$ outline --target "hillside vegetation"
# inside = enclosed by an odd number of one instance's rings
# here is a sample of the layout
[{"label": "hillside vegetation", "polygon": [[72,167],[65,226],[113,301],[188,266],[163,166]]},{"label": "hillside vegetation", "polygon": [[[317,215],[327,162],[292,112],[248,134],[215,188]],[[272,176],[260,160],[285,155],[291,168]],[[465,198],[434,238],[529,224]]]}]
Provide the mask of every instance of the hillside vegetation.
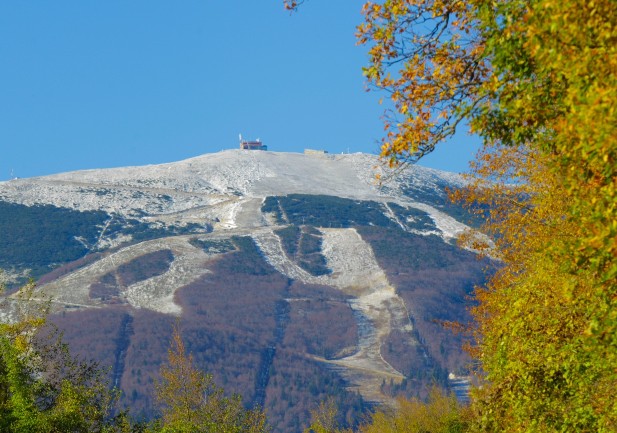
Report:
[{"label": "hillside vegetation", "polygon": [[[466,245],[501,260],[503,265],[484,286],[476,288],[477,305],[472,311],[477,326],[470,331],[475,340],[469,351],[477,360],[479,386],[472,394],[472,416],[464,426],[409,427],[406,431],[492,431],[525,432],[583,431],[608,432],[617,430],[615,387],[617,380],[617,283],[617,215],[617,111],[617,10],[613,1],[546,0],[445,2],[422,0],[412,1],[369,2],[364,6],[365,22],[357,29],[360,43],[369,44],[371,61],[364,71],[373,87],[388,90],[396,115],[387,116],[381,155],[393,165],[415,162],[466,123],[484,139],[484,146],[472,167],[471,184],[454,194],[487,220],[481,228],[495,239],[493,246],[471,234],[462,239]],[[392,425],[399,422],[394,416],[387,421]],[[376,417],[382,431],[389,431]]]},{"label": "hillside vegetation", "polygon": [[[75,225],[74,232],[50,226],[49,249],[66,246],[64,253],[31,254],[37,270],[57,268],[40,289],[30,283],[6,299],[0,331],[0,430],[8,432],[260,432],[268,430],[323,433],[348,432],[617,432],[617,215],[617,110],[617,9],[611,0],[518,0],[488,1],[392,0],[366,3],[358,41],[369,46],[370,64],[363,70],[371,86],[391,96],[380,157],[391,165],[372,172],[372,158],[348,155],[317,158],[260,152],[225,152],[165,166],[56,175],[53,179],[17,180],[1,184],[2,212],[15,212],[34,225],[48,214]],[[467,181],[413,167],[396,179],[401,167],[416,162],[463,126],[468,125],[485,140]],[[6,236],[17,252],[3,266],[18,271],[30,266],[19,238]],[[452,187],[452,198],[468,207],[466,212],[451,204],[426,202],[446,182]],[[468,373],[474,375],[468,406],[445,394],[457,383],[469,384]],[[481,234],[452,217],[470,212],[481,222]],[[376,175],[393,182],[381,189],[368,181]],[[66,344],[50,323],[65,329]],[[24,239],[37,240],[17,222]],[[82,360],[86,354],[111,367]],[[293,10],[303,1],[284,1]],[[96,255],[83,257],[97,243]],[[480,271],[488,265],[487,281]],[[468,356],[456,348],[465,344]]]}]

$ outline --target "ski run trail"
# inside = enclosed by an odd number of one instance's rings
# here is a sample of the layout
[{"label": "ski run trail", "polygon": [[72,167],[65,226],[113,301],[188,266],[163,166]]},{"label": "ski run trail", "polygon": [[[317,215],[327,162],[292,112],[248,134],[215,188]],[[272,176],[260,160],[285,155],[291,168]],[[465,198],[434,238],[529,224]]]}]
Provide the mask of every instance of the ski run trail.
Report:
[{"label": "ski run trail", "polygon": [[[191,238],[207,239],[228,239],[232,236],[251,236],[267,261],[278,271],[290,278],[304,283],[332,286],[350,296],[348,303],[358,324],[358,341],[355,353],[335,359],[311,358],[328,364],[337,371],[369,402],[395,404],[392,399],[383,395],[379,389],[384,380],[399,382],[405,377],[381,356],[381,347],[394,329],[407,336],[409,345],[419,344],[415,339],[409,314],[405,304],[380,267],[371,248],[353,228],[318,228],[322,235],[322,252],[332,273],[321,276],[312,276],[287,256],[274,230],[281,227],[260,211],[264,197],[297,194],[328,195],[383,203],[385,214],[404,228],[387,203],[392,202],[426,211],[433,220],[438,231],[418,235],[437,234],[448,242],[469,228],[430,205],[412,200],[403,192],[415,188],[441,195],[443,184],[461,185],[465,182],[459,175],[413,166],[405,176],[391,176],[374,155],[357,154],[335,155],[308,155],[278,152],[253,152],[229,150],[173,163],[149,166],[80,171],[30,179],[17,179],[0,183],[0,199],[26,205],[47,204],[79,210],[102,210],[114,215],[136,218],[148,223],[183,224],[215,221],[212,233],[165,237],[122,247],[130,239],[106,237],[104,227],[95,247],[116,246],[116,250],[89,264],[40,287],[40,300],[51,298],[56,309],[102,308],[110,301],[90,296],[90,286],[104,276],[118,272],[118,267],[146,254],[170,249],[174,259],[165,273],[117,289],[112,301],[171,315],[181,315],[181,308],[174,300],[175,291],[207,273],[207,263],[217,257],[217,252],[206,252],[190,243]],[[383,187],[374,182],[377,171],[394,180]],[[10,308],[0,313],[5,318],[11,316]]]},{"label": "ski run trail", "polygon": [[405,376],[390,365],[381,355],[381,346],[393,328],[407,332],[411,340],[412,325],[405,304],[388,281],[384,272],[378,265],[372,250],[354,229],[325,229],[320,229],[323,235],[323,243],[322,252],[332,273],[324,276],[312,276],[288,258],[283,249],[279,238],[270,230],[262,231],[253,237],[268,261],[282,274],[305,283],[327,285],[335,287],[351,296],[349,304],[358,323],[359,335],[357,351],[353,354],[340,359],[330,360],[314,357],[315,359],[332,364],[367,401],[383,403],[393,403],[381,393],[380,387],[384,379],[400,382]]}]

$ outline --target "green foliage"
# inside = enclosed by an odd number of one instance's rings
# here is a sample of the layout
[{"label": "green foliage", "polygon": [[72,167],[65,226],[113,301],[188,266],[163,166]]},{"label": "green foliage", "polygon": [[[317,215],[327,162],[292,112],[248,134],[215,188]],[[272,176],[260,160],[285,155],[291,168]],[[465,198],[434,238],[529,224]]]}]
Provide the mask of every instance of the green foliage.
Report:
[{"label": "green foliage", "polygon": [[[81,212],[49,205],[28,206],[0,201],[0,264],[0,268],[32,268],[32,276],[39,276],[51,270],[51,266],[75,260],[85,255],[88,251],[88,247],[95,244],[102,226],[109,217],[105,212],[95,211]],[[76,237],[83,239],[82,243]]]},{"label": "green foliage", "polygon": [[332,398],[328,398],[327,400],[320,403],[317,409],[311,411],[311,425],[303,433],[334,433],[339,432],[338,411],[335,402]]},{"label": "green foliage", "polygon": [[[416,184],[401,187],[403,194],[415,201],[422,203],[431,203],[432,206],[459,221],[464,223],[473,228],[477,228],[481,225],[482,219],[478,217],[465,206],[453,201],[449,198],[448,192],[452,186],[437,177],[430,181],[428,185]],[[416,209],[415,211],[422,212]]]},{"label": "green foliage", "polygon": [[446,396],[438,388],[433,388],[429,395],[428,402],[424,403],[417,400],[398,400],[399,407],[394,411],[377,411],[372,417],[370,421],[358,430],[362,433],[462,433],[470,431],[470,423],[472,416],[468,409],[459,404],[454,395]]},{"label": "green foliage", "polygon": [[182,235],[198,233],[206,233],[212,231],[211,225],[205,223],[203,224],[191,223],[182,226],[168,225],[162,226],[146,223],[133,219],[128,219],[118,216],[114,216],[118,224],[109,228],[108,234],[121,235],[130,235],[134,242],[138,242],[165,237],[170,236]]},{"label": "green foliage", "polygon": [[298,246],[300,239],[302,235],[302,231],[300,227],[295,225],[290,225],[282,229],[275,230],[275,234],[279,237],[284,250],[289,257],[295,257],[298,251]]},{"label": "green foliage", "polygon": [[[381,204],[373,201],[360,201],[332,196],[318,195],[292,194],[285,196],[267,198],[262,209],[282,209],[286,218],[286,222],[299,226],[306,225],[328,228],[345,228],[366,225],[387,226],[394,226],[393,222],[385,216]],[[279,220],[282,221],[282,213]]]},{"label": "green foliage", "polygon": [[90,285],[89,294],[90,298],[99,298],[103,300],[107,300],[119,296],[121,288],[165,273],[168,269],[173,260],[173,254],[171,250],[166,249],[145,254],[119,266],[117,270],[111,271],[103,275],[95,282]]},{"label": "green foliage", "polygon": [[475,426],[480,431],[536,432],[569,431],[617,431],[617,406],[613,397],[617,374],[617,116],[617,4],[611,0],[586,1],[520,0],[451,2],[435,0],[392,0],[365,3],[365,22],[357,29],[360,43],[370,43],[370,64],[364,71],[371,85],[388,90],[396,115],[388,116],[381,154],[393,165],[416,161],[465,122],[484,139],[484,148],[475,161],[473,182],[461,196],[488,220],[482,229],[493,236],[494,248],[481,238],[470,235],[465,240],[469,246],[501,259],[503,266],[484,288],[477,289],[478,306],[473,312],[478,323],[476,355],[487,380],[473,401],[481,413]]},{"label": "green foliage", "polygon": [[[359,426],[357,430],[358,433],[464,433],[470,431],[470,421],[474,418],[469,409],[460,405],[454,395],[446,396],[437,388],[432,388],[427,403],[415,399],[409,400],[398,399],[397,408],[381,408],[371,415],[370,419]],[[305,433],[352,433],[351,429],[340,429],[337,419],[337,409],[332,400],[325,401],[318,408],[312,412],[312,423]]]},{"label": "green foliage", "polygon": [[428,213],[412,207],[404,207],[392,202],[388,203],[388,205],[402,224],[409,230],[420,230],[418,231],[438,230],[434,222]]},{"label": "green foliage", "polygon": [[247,410],[242,406],[242,401],[239,395],[228,397],[224,396],[223,390],[215,385],[211,375],[206,375],[194,367],[192,355],[187,355],[178,327],[176,325],[172,338],[171,346],[168,353],[168,363],[161,368],[161,381],[157,387],[156,397],[161,407],[162,417],[161,421],[154,424],[151,428],[151,432],[170,433],[263,433],[269,431],[264,414],[259,409]]},{"label": "green foliage", "polygon": [[122,281],[122,285],[126,287],[137,282],[163,274],[167,271],[174,258],[172,250],[165,249],[145,254],[119,266],[117,272]]},{"label": "green foliage", "polygon": [[279,202],[278,197],[270,196],[265,198],[260,211],[265,214],[273,213],[275,217],[275,221],[279,223],[284,223],[283,217],[279,206]]},{"label": "green foliage", "polygon": [[260,275],[271,275],[276,273],[275,269],[263,259],[261,253],[252,238],[248,237],[233,236],[232,241],[238,251],[234,256],[235,260],[225,262],[227,268],[226,271],[237,274]]},{"label": "green foliage", "polygon": [[40,277],[60,265],[77,260],[89,253],[100,250],[97,243],[103,229],[106,225],[105,236],[111,238],[123,235],[130,235],[134,242],[174,235],[209,232],[212,228],[207,224],[202,225],[193,223],[183,226],[156,226],[133,219],[100,211],[79,211],[47,205],[26,206],[0,200],[0,269],[31,269],[31,277]]},{"label": "green foliage", "polygon": [[235,249],[235,245],[230,240],[226,239],[210,239],[206,240],[194,238],[188,242],[192,245],[198,248],[202,249],[206,252],[212,254],[221,254],[236,250]]},{"label": "green foliage", "polygon": [[[431,235],[419,237],[410,233],[406,233],[394,228],[370,227],[362,227],[357,230],[364,239],[368,240],[377,258],[384,267],[406,270],[419,270],[429,268],[445,268],[453,264],[456,260],[460,260],[460,255],[455,252],[455,247],[449,246],[437,235]],[[391,242],[395,237],[398,242]]]},{"label": "green foliage", "polygon": [[[532,2],[510,1],[491,9],[484,1],[478,15],[480,32],[486,41],[486,54],[495,69],[496,79],[484,89],[492,97],[472,123],[486,139],[487,149],[476,170],[480,176],[498,178],[501,184],[493,189],[493,201],[502,204],[498,215],[494,211],[488,228],[504,237],[499,247],[507,265],[480,294],[483,304],[477,313],[483,334],[479,348],[492,385],[477,395],[485,414],[481,426],[503,428],[514,431],[614,431],[617,427],[617,407],[613,399],[605,396],[617,381],[617,334],[615,253],[617,249],[616,185],[617,173],[617,114],[613,108],[617,92],[617,9],[615,3],[607,0],[594,2],[537,0]],[[530,197],[517,206],[505,206],[503,183],[513,180],[525,184]]]},{"label": "green foliage", "polygon": [[45,326],[46,305],[33,300],[34,283],[20,289],[18,300],[14,302],[16,321],[0,324],[0,431],[8,433],[61,433],[112,432],[127,431],[129,423],[124,414],[113,417],[112,412],[118,395],[115,390],[110,390],[104,373],[96,363],[81,361],[72,357],[57,331]]},{"label": "green foliage", "polygon": [[316,276],[325,275],[331,272],[327,265],[325,258],[321,252],[322,240],[322,235],[320,231],[310,226],[300,226],[291,225],[275,231],[281,240],[282,245],[288,256],[296,261],[301,268]]}]

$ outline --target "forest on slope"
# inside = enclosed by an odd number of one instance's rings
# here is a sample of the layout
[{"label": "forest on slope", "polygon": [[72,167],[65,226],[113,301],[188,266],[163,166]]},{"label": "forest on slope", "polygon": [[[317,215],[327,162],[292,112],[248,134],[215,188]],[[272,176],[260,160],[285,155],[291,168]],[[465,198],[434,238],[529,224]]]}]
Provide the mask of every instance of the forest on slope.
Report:
[{"label": "forest on slope", "polygon": [[[481,431],[486,432],[615,431],[617,424],[615,391],[617,356],[616,275],[617,227],[615,204],[617,151],[614,102],[617,98],[617,15],[613,1],[603,0],[593,2],[536,0],[447,2],[423,0],[397,0],[365,5],[365,23],[359,27],[360,43],[370,43],[371,64],[364,72],[375,87],[390,90],[398,117],[389,121],[381,155],[393,164],[414,162],[467,121],[486,143],[474,166],[475,176],[469,188],[455,194],[459,199],[488,206],[475,208],[487,219],[484,229],[495,237],[494,247],[475,237],[464,239],[473,248],[500,259],[504,265],[476,294],[478,305],[472,310],[478,326],[468,330],[476,339],[470,350],[478,363],[479,386],[472,393],[470,407],[460,408],[450,399],[433,394],[428,403],[402,402],[397,412],[377,412],[359,431]],[[6,431],[132,431],[139,428],[120,415],[111,418],[105,386],[97,387],[95,368],[73,364],[68,358],[45,366],[31,344],[32,330],[42,325],[41,315],[27,314],[14,325],[3,325],[0,394],[3,426]],[[204,418],[166,416],[154,428],[172,431],[224,431],[225,423],[203,408]],[[233,400],[221,400],[218,413],[233,413],[229,432],[264,428],[260,415],[237,408]],[[333,409],[326,404],[314,415],[313,431],[337,431]],[[193,378],[199,393],[198,406],[204,402],[200,387],[209,386],[208,377],[195,375],[189,366],[179,377]],[[181,340],[177,340],[170,354],[170,365],[185,366]],[[396,74],[386,74],[392,68],[400,68]],[[168,408],[176,403],[165,399]],[[53,368],[42,375],[43,367]]]}]

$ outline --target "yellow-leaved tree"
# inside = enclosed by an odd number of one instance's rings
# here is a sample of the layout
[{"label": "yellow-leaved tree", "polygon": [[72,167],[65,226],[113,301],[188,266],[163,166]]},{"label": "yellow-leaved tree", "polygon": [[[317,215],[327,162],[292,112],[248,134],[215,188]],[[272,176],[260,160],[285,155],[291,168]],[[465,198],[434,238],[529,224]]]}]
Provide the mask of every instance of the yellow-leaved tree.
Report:
[{"label": "yellow-leaved tree", "polygon": [[617,173],[617,2],[610,0],[387,0],[366,2],[363,9],[365,20],[358,28],[359,43],[368,45],[370,61],[364,72],[371,86],[389,93],[393,108],[387,112],[381,156],[393,166],[415,162],[467,123],[485,142],[474,164],[470,186],[456,195],[485,217],[484,230],[493,236],[494,245],[486,245],[469,235],[464,241],[501,260],[503,266],[477,294],[475,345],[472,349],[484,381],[471,400],[476,416],[472,429],[479,431],[537,432],[570,431],[617,432]]},{"label": "yellow-leaved tree", "polygon": [[474,399],[478,416],[476,428],[481,431],[617,431],[617,338],[617,220],[616,216],[617,156],[617,4],[610,0],[498,0],[391,0],[365,4],[366,21],[359,29],[360,42],[370,44],[371,63],[365,72],[373,86],[389,91],[395,108],[387,123],[381,155],[393,164],[416,161],[465,121],[484,139],[484,146],[475,163],[472,184],[459,195],[487,218],[484,229],[492,235],[497,245],[488,253],[502,260],[503,266],[486,286],[477,290],[479,305],[475,310],[477,346],[473,350],[486,380]]},{"label": "yellow-leaved tree", "polygon": [[[399,398],[396,409],[391,407],[381,408],[370,415],[368,419],[358,425],[355,431],[359,433],[462,433],[468,431],[473,415],[470,409],[461,406],[454,394],[446,395],[440,388],[434,387],[429,392],[428,402],[424,402],[416,399],[408,400]],[[321,403],[318,409],[312,412],[312,423],[305,433],[353,433],[352,429],[340,429],[336,421],[337,417],[337,411],[332,400]]]},{"label": "yellow-leaved tree", "polygon": [[168,353],[168,363],[162,366],[160,372],[161,378],[156,390],[156,397],[160,407],[162,419],[154,423],[149,430],[153,432],[170,433],[264,433],[270,430],[266,422],[265,414],[258,408],[252,409],[244,409],[240,395],[225,396],[222,389],[215,384],[212,376],[204,373],[195,367],[192,356],[186,353],[186,349],[177,323],[173,331],[171,343]]},{"label": "yellow-leaved tree", "polygon": [[19,290],[13,298],[2,299],[3,318],[0,322],[0,431],[8,433],[110,433],[130,432],[132,427],[124,413],[113,415],[119,392],[110,388],[106,372],[97,363],[78,359],[71,355],[67,345],[62,342],[61,334],[47,323],[48,304],[33,296],[35,285],[32,281]]}]

